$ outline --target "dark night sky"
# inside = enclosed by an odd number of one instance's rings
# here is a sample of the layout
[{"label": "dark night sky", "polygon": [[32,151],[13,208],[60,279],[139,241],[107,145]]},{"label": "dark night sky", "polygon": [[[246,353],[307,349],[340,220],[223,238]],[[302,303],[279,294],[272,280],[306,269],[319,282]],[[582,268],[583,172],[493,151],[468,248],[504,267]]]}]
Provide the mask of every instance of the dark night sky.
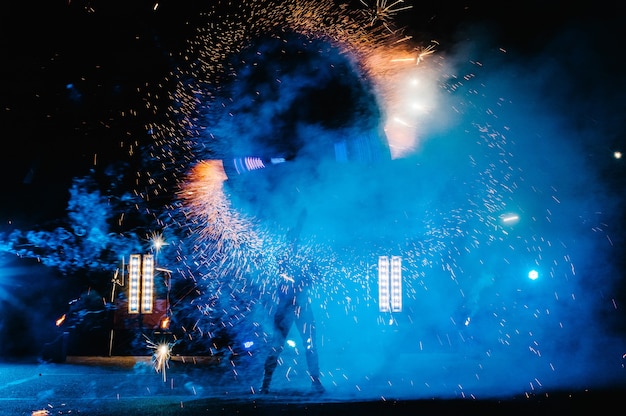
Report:
[{"label": "dark night sky", "polygon": [[[150,120],[143,103],[144,95],[178,64],[186,43],[200,22],[199,13],[208,7],[201,1],[162,1],[155,12],[154,1],[39,1],[9,2],[2,11],[0,43],[3,59],[0,93],[0,119],[4,148],[1,165],[4,191],[1,197],[2,225],[26,215],[31,221],[63,213],[68,185],[72,177],[86,173],[93,165],[104,166],[113,160],[126,157],[126,147],[130,141],[145,136],[145,123]],[[400,15],[400,24],[409,26],[417,39],[438,41],[442,49],[463,38],[469,25],[481,27],[502,47],[530,57],[544,52],[545,42],[571,27],[597,41],[590,45],[598,51],[581,50],[580,56],[561,56],[556,52],[553,59],[571,61],[573,73],[582,80],[580,90],[622,88],[613,80],[624,70],[620,53],[625,30],[618,18],[618,2],[570,4],[565,7],[545,6],[539,1],[488,5],[470,1],[460,2],[445,1],[420,4]],[[622,108],[615,108],[616,115],[610,118],[619,124]],[[606,175],[614,179],[616,172],[608,167]],[[623,142],[623,134],[616,136],[616,147]]]}]

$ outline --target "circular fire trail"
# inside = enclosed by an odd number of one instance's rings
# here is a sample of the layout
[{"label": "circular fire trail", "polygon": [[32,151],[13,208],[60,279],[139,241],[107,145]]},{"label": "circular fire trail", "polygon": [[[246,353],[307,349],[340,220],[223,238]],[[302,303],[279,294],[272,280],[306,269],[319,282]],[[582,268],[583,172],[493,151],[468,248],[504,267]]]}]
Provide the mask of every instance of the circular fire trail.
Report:
[{"label": "circular fire trail", "polygon": [[[572,321],[570,313],[598,294],[584,294],[583,276],[590,274],[587,251],[600,252],[608,240],[600,220],[575,198],[576,185],[563,180],[562,170],[534,159],[537,142],[524,132],[529,123],[519,122],[514,102],[490,84],[484,62],[472,60],[453,70],[435,40],[421,44],[394,23],[395,16],[411,7],[407,2],[345,2],[329,0],[215,2],[172,77],[176,84],[168,109],[153,108],[167,120],[152,126],[151,168],[142,177],[141,193],[166,234],[176,234],[176,273],[194,284],[194,294],[181,306],[187,342],[201,342],[217,350],[216,334],[227,327],[235,337],[231,349],[236,377],[259,383],[259,356],[263,357],[271,330],[268,324],[275,302],[279,261],[292,243],[290,232],[303,209],[309,214],[298,236],[298,253],[292,262],[317,264],[311,296],[316,308],[322,378],[326,385],[348,397],[400,397],[493,395],[535,390],[567,380],[571,360],[586,359],[569,350],[578,330],[591,322],[584,312]],[[401,308],[385,309],[380,292],[382,258],[401,259]],[[284,350],[281,367],[287,383],[306,372],[299,350]],[[557,139],[542,150],[578,161],[575,149],[565,150]],[[501,386],[513,365],[516,376]]]}]

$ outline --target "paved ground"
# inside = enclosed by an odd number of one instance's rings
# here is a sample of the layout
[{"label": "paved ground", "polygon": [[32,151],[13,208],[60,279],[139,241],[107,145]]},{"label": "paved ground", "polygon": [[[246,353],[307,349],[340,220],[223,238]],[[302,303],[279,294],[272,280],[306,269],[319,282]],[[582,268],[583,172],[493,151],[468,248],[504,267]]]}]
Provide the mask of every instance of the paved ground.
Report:
[{"label": "paved ground", "polygon": [[149,357],[68,357],[66,363],[42,363],[35,360],[0,362],[0,415],[215,415],[339,415],[343,416],[371,414],[398,415],[428,415],[457,414],[468,415],[509,414],[521,411],[548,415],[583,411],[587,408],[597,413],[609,403],[624,403],[626,389],[618,388],[610,390],[554,393],[531,397],[516,397],[505,400],[478,400],[471,398],[448,400],[427,399],[421,400],[399,400],[380,398],[347,400],[330,392],[321,396],[310,395],[308,390],[298,388],[278,389],[267,395],[258,395],[247,382],[240,383],[215,379],[211,362],[192,358],[176,357],[171,361],[165,379],[155,372]]}]

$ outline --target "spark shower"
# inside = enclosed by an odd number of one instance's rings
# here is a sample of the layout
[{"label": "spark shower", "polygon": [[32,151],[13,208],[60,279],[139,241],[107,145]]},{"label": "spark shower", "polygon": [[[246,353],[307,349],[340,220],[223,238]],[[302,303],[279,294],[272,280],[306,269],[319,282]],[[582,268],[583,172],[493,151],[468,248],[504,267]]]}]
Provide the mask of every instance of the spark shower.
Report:
[{"label": "spark shower", "polygon": [[[540,86],[556,81],[547,63],[521,61],[513,54],[474,38],[439,52],[438,40],[419,41],[393,21],[408,8],[408,2],[340,2],[324,1],[218,1],[190,45],[178,72],[166,123],[151,125],[156,169],[148,173],[152,186],[141,194],[148,200],[163,194],[175,194],[176,203],[156,209],[165,229],[175,227],[187,233],[175,244],[180,261],[176,269],[201,288],[193,306],[201,312],[189,336],[211,338],[206,318],[219,313],[225,326],[241,327],[238,341],[253,359],[262,361],[271,332],[270,317],[276,289],[277,262],[288,243],[286,236],[301,207],[310,213],[300,238],[303,261],[314,261],[319,271],[311,294],[317,320],[322,380],[330,395],[350,400],[367,398],[488,397],[607,385],[623,377],[624,339],[613,330],[620,309],[614,293],[619,275],[611,226],[617,220],[616,200],[585,156],[593,132],[570,126],[556,99],[541,99]],[[381,312],[377,282],[379,256],[402,258],[402,310]],[[306,382],[304,360],[297,346],[284,350],[274,388],[297,388]],[[236,368],[253,389],[259,387],[261,372]],[[539,66],[537,77],[530,79],[519,76],[531,65]]]}]

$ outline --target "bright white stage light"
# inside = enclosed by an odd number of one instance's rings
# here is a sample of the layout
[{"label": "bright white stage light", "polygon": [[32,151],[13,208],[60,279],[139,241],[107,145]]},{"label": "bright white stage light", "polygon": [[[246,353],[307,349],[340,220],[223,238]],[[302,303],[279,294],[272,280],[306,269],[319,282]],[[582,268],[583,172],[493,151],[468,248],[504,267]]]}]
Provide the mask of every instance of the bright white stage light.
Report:
[{"label": "bright white stage light", "polygon": [[153,313],[154,287],[154,259],[153,255],[147,254],[143,256],[142,278],[141,297],[142,301],[141,303],[142,313]]},{"label": "bright white stage light", "polygon": [[402,312],[402,259],[400,256],[392,256],[391,259],[391,308],[392,312]]},{"label": "bright white stage light", "polygon": [[392,256],[391,259],[387,256],[379,256],[378,265],[378,280],[379,302],[379,312],[402,312],[402,260],[401,256]]},{"label": "bright white stage light", "polygon": [[379,256],[378,263],[378,281],[379,303],[379,312],[390,312],[390,293],[389,262],[389,256]]},{"label": "bright white stage light", "polygon": [[149,254],[143,255],[143,262],[140,254],[134,254],[130,255],[129,272],[128,314],[137,314],[141,311],[143,313],[152,313],[154,302],[154,256]]},{"label": "bright white stage light", "polygon": [[130,256],[129,271],[129,287],[128,314],[135,314],[139,313],[139,304],[140,282],[140,270],[141,258],[139,254],[134,254]]}]

